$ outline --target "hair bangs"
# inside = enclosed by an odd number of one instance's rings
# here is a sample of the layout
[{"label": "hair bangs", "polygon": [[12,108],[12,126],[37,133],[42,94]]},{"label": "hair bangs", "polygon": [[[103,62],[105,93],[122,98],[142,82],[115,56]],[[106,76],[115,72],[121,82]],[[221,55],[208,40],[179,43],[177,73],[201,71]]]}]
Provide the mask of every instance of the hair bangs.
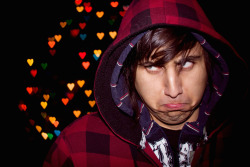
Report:
[{"label": "hair bangs", "polygon": [[164,28],[159,28],[146,33],[142,38],[137,44],[137,50],[140,50],[137,55],[137,60],[138,60],[137,64],[145,66],[162,66],[177,56],[181,56],[185,59],[189,53],[191,49],[195,47],[197,41],[190,32],[188,32],[182,29],[182,31],[177,31],[173,29],[169,28],[168,29]]}]

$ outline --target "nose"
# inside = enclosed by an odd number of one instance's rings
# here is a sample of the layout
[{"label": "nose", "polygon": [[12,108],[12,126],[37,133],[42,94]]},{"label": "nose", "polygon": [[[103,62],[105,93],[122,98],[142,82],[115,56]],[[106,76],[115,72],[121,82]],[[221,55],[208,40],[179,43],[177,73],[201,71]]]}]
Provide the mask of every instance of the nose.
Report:
[{"label": "nose", "polygon": [[182,86],[181,78],[180,78],[179,74],[176,70],[172,70],[170,69],[166,71],[166,73],[164,81],[164,94],[172,98],[176,98],[181,94],[183,93]]}]

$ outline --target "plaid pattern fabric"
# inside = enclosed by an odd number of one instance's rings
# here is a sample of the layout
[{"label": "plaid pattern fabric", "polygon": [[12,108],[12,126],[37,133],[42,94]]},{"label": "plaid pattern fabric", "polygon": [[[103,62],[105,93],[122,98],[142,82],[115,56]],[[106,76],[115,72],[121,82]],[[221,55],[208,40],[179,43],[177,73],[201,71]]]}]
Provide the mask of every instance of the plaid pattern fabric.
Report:
[{"label": "plaid pattern fabric", "polygon": [[[201,142],[197,148],[195,152],[194,157],[192,163],[192,167],[208,167],[212,166],[216,167],[227,166],[241,166],[240,163],[244,163],[244,159],[241,153],[244,154],[243,152],[244,152],[242,148],[236,148],[240,145],[237,144],[238,140],[237,139],[236,134],[232,133],[233,126],[234,126],[232,122],[231,122],[227,120],[222,124],[208,136],[208,139],[205,143]],[[238,160],[242,159],[242,161],[241,162]],[[236,154],[239,153],[238,155]]]},{"label": "plaid pattern fabric", "polygon": [[153,166],[153,163],[141,152],[135,147],[122,140],[112,133],[105,123],[102,121],[97,113],[95,113],[80,118],[73,123],[64,130],[60,135],[56,141],[52,146],[46,158],[43,166],[45,167],[74,166],[79,167],[88,166],[108,166],[112,167],[121,166]]},{"label": "plaid pattern fabric", "polygon": [[[137,32],[142,31],[146,29],[161,25],[174,25],[187,27],[203,32],[228,44],[229,44],[220,34],[216,32],[208,19],[200,6],[196,0],[134,0],[130,6],[130,10],[127,11],[121,24],[116,41],[115,40],[114,44],[123,39],[130,34]],[[144,19],[141,18],[142,14]]]}]

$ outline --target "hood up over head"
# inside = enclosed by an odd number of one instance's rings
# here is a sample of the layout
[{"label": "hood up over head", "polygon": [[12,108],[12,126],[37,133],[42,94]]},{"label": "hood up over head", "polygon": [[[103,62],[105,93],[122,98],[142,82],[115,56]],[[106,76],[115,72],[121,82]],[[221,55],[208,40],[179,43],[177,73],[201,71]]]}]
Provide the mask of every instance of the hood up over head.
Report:
[{"label": "hood up over head", "polygon": [[[133,117],[134,112],[131,106],[128,91],[125,85],[124,77],[121,74],[122,64],[126,59],[131,50],[147,31],[153,29],[161,27],[183,27],[187,28],[200,44],[216,61],[212,71],[212,88],[207,87],[201,103],[199,117],[197,121],[188,123],[183,128],[187,133],[196,136],[202,136],[204,127],[215,106],[222,97],[229,95],[232,93],[240,94],[244,91],[243,86],[235,86],[235,84],[243,84],[244,82],[237,73],[243,65],[238,54],[228,41],[218,33],[214,29],[196,0],[134,0],[130,5],[123,19],[116,39],[109,47],[103,55],[96,74],[94,90],[97,105],[101,116],[114,133],[124,140],[139,147],[142,136],[142,131],[146,134],[151,126],[152,122],[149,117],[147,109],[142,102],[138,101],[138,104],[141,111],[141,117],[139,122]],[[224,118],[224,114],[228,114],[228,110],[224,110],[218,115]]]}]

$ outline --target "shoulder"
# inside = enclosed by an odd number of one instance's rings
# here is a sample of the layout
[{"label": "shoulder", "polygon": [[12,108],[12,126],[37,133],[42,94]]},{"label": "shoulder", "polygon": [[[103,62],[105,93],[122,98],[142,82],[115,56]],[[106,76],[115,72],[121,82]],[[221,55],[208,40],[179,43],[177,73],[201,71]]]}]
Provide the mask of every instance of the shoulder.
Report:
[{"label": "shoulder", "polygon": [[101,118],[99,114],[100,113],[92,113],[88,115],[86,115],[78,119],[66,127],[62,132],[60,136],[66,143],[70,149],[70,152],[75,152],[76,150],[84,152],[87,150],[86,145],[95,145],[99,140],[102,142],[106,142],[102,139],[109,138],[111,137],[109,136],[115,136]]},{"label": "shoulder", "polygon": [[[71,166],[72,164],[76,165],[77,164],[85,164],[84,156],[86,159],[86,153],[94,151],[95,147],[97,143],[101,143],[101,146],[106,146],[109,142],[110,136],[114,136],[112,133],[100,117],[98,113],[92,113],[79,118],[66,127],[61,133],[53,144],[48,153],[43,166],[61,166],[66,165]],[[83,158],[79,159],[79,157],[80,156]],[[78,161],[81,160],[81,162]]]},{"label": "shoulder", "polygon": [[61,135],[62,135],[65,137],[69,137],[73,135],[79,134],[83,134],[87,132],[104,133],[108,133],[109,135],[109,129],[102,119],[101,119],[99,114],[96,112],[89,114],[81,117],[76,120],[69,125],[62,131]]},{"label": "shoulder", "polygon": [[[113,133],[99,115],[98,113],[93,113],[79,118],[64,129],[55,142],[52,146],[44,162],[44,167],[78,166],[133,166],[134,164],[133,157],[131,153],[131,145]],[[137,148],[133,147],[135,149],[136,155],[139,164],[145,164],[142,166],[148,165],[148,160],[139,152],[137,152]]]}]

